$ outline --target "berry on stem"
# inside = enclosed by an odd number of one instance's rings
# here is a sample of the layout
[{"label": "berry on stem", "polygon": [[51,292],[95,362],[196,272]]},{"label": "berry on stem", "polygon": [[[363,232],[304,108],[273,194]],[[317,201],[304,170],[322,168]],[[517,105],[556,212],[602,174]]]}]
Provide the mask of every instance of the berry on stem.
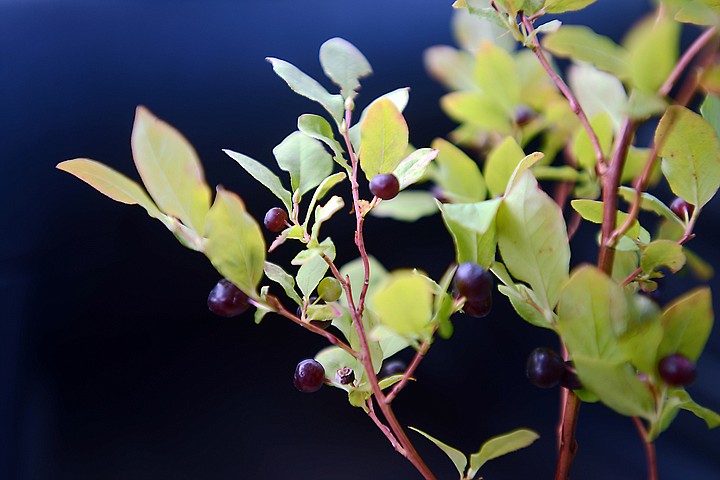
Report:
[{"label": "berry on stem", "polygon": [[250,306],[247,295],[240,290],[231,282],[223,277],[212,289],[209,294],[207,302],[209,310],[217,315],[230,318],[237,316],[245,312]]},{"label": "berry on stem", "polygon": [[333,302],[338,300],[342,294],[343,290],[341,284],[337,279],[330,277],[324,277],[320,282],[317,288],[318,296],[323,300],[327,302]]},{"label": "berry on stem", "polygon": [[697,376],[697,371],[695,363],[685,356],[679,353],[674,353],[662,358],[658,364],[658,371],[662,379],[670,385],[675,386],[687,386],[693,383]]},{"label": "berry on stem", "polygon": [[526,105],[518,105],[515,110],[514,115],[516,124],[521,127],[526,125],[536,117],[536,112]]},{"label": "berry on stem", "polygon": [[527,376],[531,383],[541,388],[551,388],[559,384],[566,370],[565,362],[559,354],[550,348],[536,348],[530,353],[527,363]]},{"label": "berry on stem", "polygon": [[565,361],[565,368],[559,383],[563,387],[570,390],[577,390],[582,388],[582,384],[578,377],[572,361]]},{"label": "berry on stem", "polygon": [[492,290],[494,283],[492,275],[479,264],[471,262],[465,262],[460,265],[455,274],[454,283],[455,289],[458,293],[466,298],[466,300],[463,310],[468,314],[475,317],[484,317],[489,313],[492,307]]},{"label": "berry on stem", "polygon": [[307,359],[299,362],[295,370],[293,382],[294,386],[301,392],[310,393],[317,391],[322,387],[325,379],[325,372],[323,367],[320,363],[313,359]]},{"label": "berry on stem", "polygon": [[686,201],[680,197],[676,197],[671,204],[670,208],[677,216],[683,220],[690,218],[694,212],[694,206],[690,204]]},{"label": "berry on stem", "polygon": [[399,193],[400,187],[399,181],[395,175],[390,173],[388,174],[380,174],[376,175],[370,180],[369,187],[372,194],[384,200],[389,200],[395,197]]},{"label": "berry on stem", "polygon": [[267,229],[272,232],[276,233],[281,231],[285,229],[287,225],[288,217],[286,211],[281,208],[277,207],[272,207],[266,214],[264,218],[264,224]]}]

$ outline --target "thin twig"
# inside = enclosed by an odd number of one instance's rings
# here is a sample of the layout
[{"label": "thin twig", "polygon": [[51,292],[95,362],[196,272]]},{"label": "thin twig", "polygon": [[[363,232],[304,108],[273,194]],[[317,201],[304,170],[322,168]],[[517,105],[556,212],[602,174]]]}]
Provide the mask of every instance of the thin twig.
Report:
[{"label": "thin twig", "polygon": [[660,88],[658,94],[663,97],[667,97],[681,75],[685,70],[693,59],[711,40],[717,31],[717,27],[712,27],[708,29],[693,42],[683,54],[666,80]]},{"label": "thin twig", "polygon": [[560,448],[555,476],[555,480],[568,480],[573,460],[577,450],[577,443],[575,436],[581,401],[573,392],[568,392],[564,408],[564,415],[561,428],[560,443]]},{"label": "thin twig", "polygon": [[417,351],[413,359],[408,368],[404,373],[402,379],[397,383],[386,397],[384,402],[389,405],[397,395],[405,386],[412,376],[429,349],[431,345],[431,341],[425,341]]},{"label": "thin twig", "polygon": [[643,443],[645,449],[648,468],[648,480],[659,480],[656,456],[654,445],[651,441],[648,440],[647,431],[641,420],[637,417],[633,417],[633,421],[638,431]]},{"label": "thin twig", "polygon": [[388,439],[395,450],[399,452],[401,455],[406,456],[406,453],[403,447],[399,444],[397,440],[389,428],[384,424],[380,421],[375,412],[372,397],[366,401],[366,403],[368,408],[367,413],[368,415]]}]

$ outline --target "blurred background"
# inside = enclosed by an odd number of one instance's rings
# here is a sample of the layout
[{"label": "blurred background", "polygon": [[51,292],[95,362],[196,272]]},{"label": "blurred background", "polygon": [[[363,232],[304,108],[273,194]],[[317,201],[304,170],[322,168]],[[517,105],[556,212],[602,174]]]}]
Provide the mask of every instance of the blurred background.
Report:
[{"label": "blurred background", "polygon": [[[274,166],[271,149],[293,130],[299,114],[321,112],[309,101],[292,93],[263,59],[268,55],[288,60],[318,79],[322,76],[316,52],[326,39],[339,35],[353,42],[369,59],[376,73],[364,81],[359,102],[362,106],[380,94],[406,85],[412,88],[407,114],[413,144],[421,148],[454,127],[437,106],[443,91],[423,70],[422,51],[433,44],[454,44],[450,28],[451,1],[419,0],[132,1],[0,0],[0,226],[0,457],[0,479],[344,479],[416,479],[419,475],[391,447],[360,410],[349,407],[342,392],[328,387],[313,395],[298,393],[291,384],[295,364],[326,346],[322,340],[277,317],[269,316],[258,327],[250,315],[224,320],[207,312],[206,296],[219,277],[204,256],[182,248],[160,223],[148,218],[141,208],[117,204],[53,166],[75,156],[97,159],[136,179],[129,143],[135,107],[141,103],[184,133],[200,153],[210,185],[221,184],[243,196],[251,213],[260,219],[276,200],[220,150],[228,147]],[[498,294],[495,309],[488,319],[455,318],[456,335],[449,341],[439,340],[417,372],[420,381],[409,386],[394,404],[401,422],[424,430],[462,450],[474,452],[485,439],[521,426],[536,429],[543,438],[530,448],[486,465],[485,479],[552,478],[559,390],[539,390],[525,381],[524,366],[528,353],[536,346],[557,346],[553,336],[525,324]],[[631,422],[598,405],[583,405],[579,426],[580,449],[572,477],[585,480],[645,478],[643,447]],[[367,225],[368,249],[390,269],[417,266],[438,278],[453,259],[452,244],[438,215],[411,225],[373,218]],[[712,480],[720,477],[720,441],[689,413],[683,413],[657,444],[662,479]],[[585,24],[617,40],[651,6],[649,1],[601,0],[585,11],[562,16],[563,22]],[[700,378],[689,391],[699,403],[720,410],[720,334],[717,327],[699,364]],[[701,219],[692,248],[717,266],[717,199]],[[410,436],[440,480],[455,478],[454,468],[439,450],[416,434]],[[329,231],[337,245],[339,264],[355,258],[350,218],[340,218]],[[668,298],[692,285],[672,279]],[[280,264],[293,256],[288,248],[270,257]]]}]

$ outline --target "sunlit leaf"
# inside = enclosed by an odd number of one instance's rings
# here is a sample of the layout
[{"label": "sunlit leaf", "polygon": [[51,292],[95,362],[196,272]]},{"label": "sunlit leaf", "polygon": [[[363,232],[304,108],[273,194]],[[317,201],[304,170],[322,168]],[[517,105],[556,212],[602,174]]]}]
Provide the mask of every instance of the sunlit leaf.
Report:
[{"label": "sunlit leaf", "polygon": [[498,198],[471,204],[443,204],[436,202],[442,214],[445,224],[453,239],[455,246],[458,263],[471,262],[477,263],[487,268],[492,262],[495,256],[496,246],[496,216],[502,200]]},{"label": "sunlit leaf", "polygon": [[137,110],[131,140],[134,162],[148,192],[161,211],[180,220],[188,227],[196,232],[201,232],[210,206],[211,191],[205,182],[203,170],[194,148],[190,144],[176,129],[156,117],[141,105]]},{"label": "sunlit leaf", "polygon": [[421,338],[427,335],[432,315],[432,292],[427,281],[417,274],[409,270],[401,270],[391,274],[369,300],[371,306],[381,324],[399,334],[413,338]]},{"label": "sunlit leaf", "polygon": [[326,119],[320,116],[311,114],[303,114],[298,119],[298,130],[311,137],[321,141],[331,148],[334,156],[334,160],[347,169],[349,167],[343,157],[344,149],[335,139],[332,127]]},{"label": "sunlit leaf", "polygon": [[463,477],[467,464],[467,459],[465,454],[422,431],[414,427],[408,427],[412,430],[420,434],[432,442],[448,456],[456,468],[459,473],[461,478]]},{"label": "sunlit leaf", "polygon": [[708,94],[700,107],[700,112],[705,120],[712,125],[717,135],[720,135],[720,96],[713,94]]},{"label": "sunlit leaf", "polygon": [[520,85],[512,56],[508,52],[488,41],[482,41],[476,54],[475,75],[476,82],[484,94],[489,96],[507,112],[511,111],[518,102],[520,95]]},{"label": "sunlit leaf", "polygon": [[409,87],[402,87],[387,93],[375,99],[362,111],[360,116],[355,125],[352,126],[349,130],[349,135],[353,146],[356,151],[360,149],[362,125],[371,108],[376,103],[383,100],[390,100],[395,106],[399,112],[403,112],[409,100]]},{"label": "sunlit leaf", "polygon": [[275,196],[281,200],[288,210],[292,210],[291,193],[284,188],[279,178],[269,169],[259,162],[243,154],[225,149],[224,152],[233,159],[254,178],[272,192]]},{"label": "sunlit leaf", "polygon": [[557,302],[561,288],[568,276],[570,252],[565,222],[558,206],[547,194],[540,190],[535,179],[530,171],[526,171],[518,178],[517,182],[503,200],[497,214],[497,224],[498,246],[506,266],[514,278],[527,282],[539,298],[542,307],[552,309]]},{"label": "sunlit leaf", "polygon": [[627,95],[621,82],[614,75],[600,71],[589,65],[572,65],[568,71],[568,81],[571,88],[587,116],[592,118],[603,112],[607,113],[613,120],[614,125],[618,129],[627,112]]},{"label": "sunlit leaf", "polygon": [[315,355],[315,360],[319,362],[323,367],[325,372],[326,381],[334,387],[349,391],[353,388],[351,385],[343,385],[338,382],[336,378],[336,372],[340,369],[346,367],[351,368],[355,375],[356,379],[359,379],[364,370],[360,361],[341,348],[334,346],[330,346],[322,350]]},{"label": "sunlit leaf", "polygon": [[711,330],[714,318],[710,288],[703,287],[694,290],[681,297],[665,308],[661,317],[664,333],[663,339],[658,350],[658,358],[675,353],[680,353],[694,361],[698,359],[704,348]]},{"label": "sunlit leaf", "polygon": [[642,253],[640,265],[644,273],[649,273],[661,267],[668,267],[674,274],[681,269],[685,263],[685,256],[683,252],[683,248],[675,242],[661,239],[652,242],[644,249]]},{"label": "sunlit leaf", "polygon": [[387,201],[382,201],[371,210],[371,214],[378,217],[391,218],[400,221],[413,222],[423,217],[432,215],[439,212],[434,197],[430,192],[424,191],[401,191],[394,199]]},{"label": "sunlit leaf", "polygon": [[[351,283],[354,302],[358,302],[359,297],[364,280],[364,266],[361,257],[347,263],[340,268],[340,272],[343,278],[349,277]],[[368,297],[371,297],[377,289],[385,280],[389,274],[382,264],[374,256],[368,256],[368,264],[370,273],[368,287]],[[344,295],[340,301],[346,304]]]},{"label": "sunlit leaf", "polygon": [[561,13],[569,11],[573,11],[582,9],[589,5],[594,3],[598,0],[548,0],[545,2],[545,6],[544,10],[548,13]]},{"label": "sunlit leaf", "polygon": [[[484,40],[488,40],[508,51],[512,51],[515,46],[515,40],[512,36],[507,34],[507,27],[498,24],[499,19],[495,13],[492,20],[487,19],[470,13],[467,9],[457,9],[453,12],[452,19],[452,31],[456,44],[460,46],[463,50],[470,52],[475,51],[480,43]],[[472,1],[472,8],[489,8],[490,3],[489,0]]]},{"label": "sunlit leaf", "polygon": [[298,191],[301,196],[318,185],[328,176],[332,173],[332,161],[331,156],[319,141],[306,135],[298,130],[291,134],[272,150],[279,166],[290,174],[293,191]]},{"label": "sunlit leaf", "polygon": [[468,91],[466,92],[453,92],[446,95],[441,98],[441,106],[443,110],[449,117],[458,122],[466,122],[475,127],[479,127],[483,129],[495,131],[502,134],[510,134],[512,130],[512,120],[510,112],[493,99],[491,95],[475,91]]},{"label": "sunlit leaf", "polygon": [[451,143],[441,138],[436,138],[432,144],[432,148],[439,151],[432,173],[433,180],[442,188],[443,194],[455,203],[470,203],[482,201],[486,198],[487,192],[485,181],[477,164],[461,150]]},{"label": "sunlit leaf", "polygon": [[470,90],[478,87],[475,83],[473,70],[474,64],[474,59],[470,53],[456,49],[452,47],[443,45],[430,47],[424,51],[424,61],[425,67],[430,76],[450,90]]},{"label": "sunlit leaf", "polygon": [[[329,267],[328,263],[324,259],[321,255],[314,255],[302,264],[297,273],[296,278],[297,284],[304,296],[309,297],[325,275]],[[323,249],[323,253],[331,260],[335,260],[335,247],[330,238],[326,238],[320,245]]]},{"label": "sunlit leaf", "polygon": [[373,103],[369,108],[366,116],[362,123],[360,157],[360,165],[368,180],[380,173],[391,173],[403,159],[408,145],[408,128],[402,114],[391,100],[383,99]]},{"label": "sunlit leaf", "polygon": [[344,206],[344,200],[338,196],[332,196],[324,206],[318,206],[315,210],[315,221],[312,228],[311,235],[311,239],[318,239],[319,235],[319,231],[323,223],[330,219],[334,214],[341,210]]},{"label": "sunlit leaf", "polygon": [[242,201],[236,194],[218,187],[214,203],[207,215],[204,231],[206,242],[205,253],[219,273],[228,279],[247,295],[253,297],[257,296],[256,288],[263,275],[265,260],[265,243],[263,234],[258,224],[246,210]]},{"label": "sunlit leaf", "polygon": [[271,280],[279,284],[288,296],[299,305],[302,305],[302,300],[295,291],[295,281],[293,277],[286,272],[278,265],[266,261],[264,268],[265,275]]},{"label": "sunlit leaf", "polygon": [[529,170],[544,158],[544,154],[540,152],[533,152],[522,159],[515,168],[507,184],[504,194],[507,195],[512,188],[517,182],[524,172]]},{"label": "sunlit leaf", "polygon": [[[655,197],[647,192],[643,192],[641,195],[641,199],[640,208],[644,210],[652,212],[676,223],[683,228],[685,227],[684,222],[675,214],[665,204]],[[635,202],[636,192],[633,188],[621,186],[618,192],[623,199],[629,203]]]},{"label": "sunlit leaf", "polygon": [[[571,200],[571,207],[575,210],[586,220],[597,224],[601,224],[603,220],[603,202],[584,199]],[[636,218],[632,223],[625,235],[631,239],[646,243],[649,241],[649,234],[645,229],[641,227]],[[626,212],[618,211],[616,221],[616,227],[622,226],[628,216]]]},{"label": "sunlit leaf", "polygon": [[[585,128],[579,128],[575,137],[572,146],[578,165],[588,170],[594,171],[597,163],[597,156],[589,136]],[[596,134],[602,150],[604,158],[607,158],[612,147],[613,139],[613,126],[611,117],[605,112],[594,116],[590,121],[593,130]]]},{"label": "sunlit leaf", "polygon": [[341,95],[331,94],[320,84],[315,80],[290,63],[276,58],[270,57],[266,58],[272,65],[274,72],[285,81],[292,90],[301,95],[319,103],[329,112],[338,125],[341,123],[344,116],[344,102]]},{"label": "sunlit leaf", "polygon": [[372,69],[369,63],[362,53],[353,45],[349,41],[336,37],[326,41],[321,45],[319,55],[321,64],[326,75],[334,81],[337,85],[341,87],[341,92],[344,98],[351,98],[356,95],[356,91],[360,86],[359,79],[366,77],[372,73]]},{"label": "sunlit leaf", "polygon": [[401,190],[421,180],[425,175],[431,161],[437,157],[439,151],[429,148],[423,148],[414,151],[399,163],[392,173],[398,178]]},{"label": "sunlit leaf", "polygon": [[468,471],[468,478],[473,478],[478,472],[481,467],[488,461],[526,447],[531,444],[540,437],[536,432],[526,429],[518,429],[492,438],[486,441],[482,446],[479,451],[470,455],[470,467]]},{"label": "sunlit leaf", "polygon": [[663,159],[662,170],[674,193],[697,207],[702,207],[714,196],[720,185],[720,142],[712,126],[699,115],[682,106],[670,106],[660,121],[655,134],[655,143],[661,146],[659,154]]},{"label": "sunlit leaf", "polygon": [[310,217],[310,213],[314,211],[316,202],[322,199],[334,186],[343,181],[346,177],[345,172],[338,172],[324,179],[316,189],[307,210],[308,214],[303,226],[306,230]]},{"label": "sunlit leaf", "polygon": [[636,87],[647,92],[656,92],[666,79],[674,67],[678,56],[680,27],[678,23],[668,18],[657,18],[654,14],[641,22],[632,29],[623,43],[628,51],[628,69],[631,82]]},{"label": "sunlit leaf", "polygon": [[712,429],[720,426],[720,415],[713,411],[697,404],[684,389],[679,388],[670,389],[662,405],[662,410],[657,420],[652,423],[648,436],[650,441],[654,441],[662,432],[668,428],[676,416],[680,409],[687,410],[706,422],[708,428]]},{"label": "sunlit leaf", "polygon": [[601,70],[609,72],[620,78],[625,76],[628,68],[626,60],[627,52],[609,38],[595,33],[589,27],[572,25],[564,25],[556,32],[545,36],[542,43],[543,47],[557,56],[563,58],[570,58],[591,64]]},{"label": "sunlit leaf", "polygon": [[484,176],[490,195],[495,196],[504,194],[509,181],[515,169],[525,156],[525,153],[512,136],[508,136],[497,146],[490,152],[486,160],[485,165]]}]

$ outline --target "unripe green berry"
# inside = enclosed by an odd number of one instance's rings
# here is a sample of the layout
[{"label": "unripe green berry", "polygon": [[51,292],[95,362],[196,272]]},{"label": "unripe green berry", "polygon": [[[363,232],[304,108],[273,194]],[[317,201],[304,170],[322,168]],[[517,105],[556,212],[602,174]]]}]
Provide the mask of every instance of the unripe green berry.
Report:
[{"label": "unripe green berry", "polygon": [[343,289],[340,283],[337,279],[330,277],[326,277],[321,280],[317,288],[318,295],[321,299],[327,302],[333,302],[338,300],[342,294]]}]

